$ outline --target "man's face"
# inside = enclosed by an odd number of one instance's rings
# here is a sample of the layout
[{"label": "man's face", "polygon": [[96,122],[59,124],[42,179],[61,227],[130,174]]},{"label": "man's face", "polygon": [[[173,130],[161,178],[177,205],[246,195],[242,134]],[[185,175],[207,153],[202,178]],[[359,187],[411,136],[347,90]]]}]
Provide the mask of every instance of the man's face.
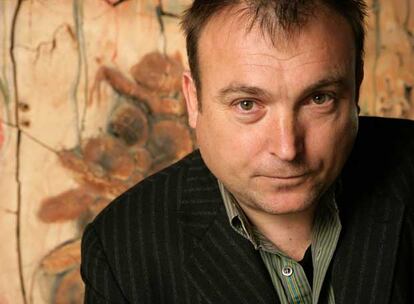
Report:
[{"label": "man's face", "polygon": [[[256,26],[247,33],[246,28],[247,20],[231,11],[213,17],[202,32],[199,42],[199,60],[201,75],[201,100],[197,101],[195,87],[189,75],[184,76],[183,84],[188,106],[190,125],[195,128],[201,154],[207,166],[236,198],[242,207],[269,214],[289,214],[308,210],[338,176],[349,154],[357,132],[357,118],[355,72],[355,52],[352,31],[344,19],[333,14],[320,13],[305,26],[298,35],[293,36],[288,44],[279,44],[285,37],[277,37],[276,48]],[[202,110],[198,111],[197,102],[202,102]]]}]

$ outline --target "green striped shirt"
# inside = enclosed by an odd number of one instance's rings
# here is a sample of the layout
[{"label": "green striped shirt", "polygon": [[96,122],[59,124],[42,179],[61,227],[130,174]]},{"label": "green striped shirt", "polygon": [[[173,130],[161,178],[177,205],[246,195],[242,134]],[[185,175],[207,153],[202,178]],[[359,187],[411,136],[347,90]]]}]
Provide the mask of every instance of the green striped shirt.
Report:
[{"label": "green striped shirt", "polygon": [[233,196],[219,180],[219,186],[229,220],[232,228],[250,241],[256,250],[258,250],[265,265],[269,273],[273,284],[278,294],[282,304],[289,303],[301,304],[316,303],[324,303],[331,304],[335,303],[333,289],[330,278],[326,275],[337,244],[341,229],[341,225],[335,200],[335,192],[333,187],[322,196],[315,218],[312,231],[311,247],[313,270],[313,286],[310,285],[303,268],[299,263],[280,252],[272,243],[251,224]]}]

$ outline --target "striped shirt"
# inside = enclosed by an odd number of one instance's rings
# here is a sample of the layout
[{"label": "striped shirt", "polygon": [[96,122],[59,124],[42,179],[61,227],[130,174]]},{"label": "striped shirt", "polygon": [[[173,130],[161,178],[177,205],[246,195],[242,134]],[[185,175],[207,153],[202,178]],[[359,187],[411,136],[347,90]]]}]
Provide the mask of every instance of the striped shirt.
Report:
[{"label": "striped shirt", "polygon": [[335,199],[335,192],[333,187],[322,196],[315,218],[312,231],[311,248],[313,271],[313,279],[311,284],[308,280],[301,264],[285,255],[280,251],[262,234],[251,224],[233,196],[224,186],[220,181],[218,181],[219,187],[230,223],[233,229],[251,242],[255,249],[258,250],[265,265],[270,275],[273,285],[277,292],[282,304],[292,303],[296,304],[323,303],[331,304],[335,303],[333,289],[330,278],[327,274],[329,266],[337,244],[341,229],[341,225]]}]

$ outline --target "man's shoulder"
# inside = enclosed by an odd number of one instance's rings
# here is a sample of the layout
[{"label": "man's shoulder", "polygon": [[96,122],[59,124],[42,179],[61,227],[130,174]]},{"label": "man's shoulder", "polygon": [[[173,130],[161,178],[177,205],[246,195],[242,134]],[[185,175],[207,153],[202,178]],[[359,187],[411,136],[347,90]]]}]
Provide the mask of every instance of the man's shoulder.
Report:
[{"label": "man's shoulder", "polygon": [[168,217],[170,218],[175,216],[187,189],[188,180],[202,180],[210,186],[214,179],[208,169],[205,165],[198,150],[195,150],[184,158],[162,170],[154,174],[149,176],[116,198],[97,216],[93,222],[94,226],[108,226],[107,221],[120,221],[131,217],[154,218],[158,216],[163,212],[168,212]]},{"label": "man's shoulder", "polygon": [[413,131],[414,133],[414,121],[412,120],[396,118],[372,117],[366,116],[360,116],[359,119],[360,130],[359,131],[359,136],[362,137],[368,136],[374,138],[385,140],[405,140],[410,142],[414,141]]},{"label": "man's shoulder", "polygon": [[372,117],[360,117],[358,135],[350,158],[360,162],[362,161],[367,164],[371,164],[377,166],[394,163],[411,162],[414,154],[414,121],[403,119]]},{"label": "man's shoulder", "polygon": [[353,193],[377,194],[380,200],[380,196],[390,195],[401,198],[402,201],[407,202],[414,197],[412,184],[414,180],[414,122],[409,120],[373,117],[360,117],[360,126],[357,138],[352,152],[342,173],[342,178]]}]

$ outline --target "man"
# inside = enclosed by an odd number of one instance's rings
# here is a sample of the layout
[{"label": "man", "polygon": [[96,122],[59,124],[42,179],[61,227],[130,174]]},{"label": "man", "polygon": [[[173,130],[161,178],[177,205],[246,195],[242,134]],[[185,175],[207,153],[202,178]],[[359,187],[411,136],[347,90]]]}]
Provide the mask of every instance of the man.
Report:
[{"label": "man", "polygon": [[358,94],[363,75],[363,20],[365,4],[361,1],[301,1],[297,0],[205,1],[196,0],[184,17],[183,26],[187,35],[187,47],[191,72],[183,75],[183,89],[187,104],[190,125],[195,128],[199,149],[174,165],[148,178],[124,194],[103,211],[87,229],[83,238],[82,275],[86,285],[85,302],[90,303],[365,303],[411,303],[413,299],[412,282],[413,266],[412,257],[414,228],[413,205],[414,156],[413,124],[407,121],[375,118],[358,118]]}]

